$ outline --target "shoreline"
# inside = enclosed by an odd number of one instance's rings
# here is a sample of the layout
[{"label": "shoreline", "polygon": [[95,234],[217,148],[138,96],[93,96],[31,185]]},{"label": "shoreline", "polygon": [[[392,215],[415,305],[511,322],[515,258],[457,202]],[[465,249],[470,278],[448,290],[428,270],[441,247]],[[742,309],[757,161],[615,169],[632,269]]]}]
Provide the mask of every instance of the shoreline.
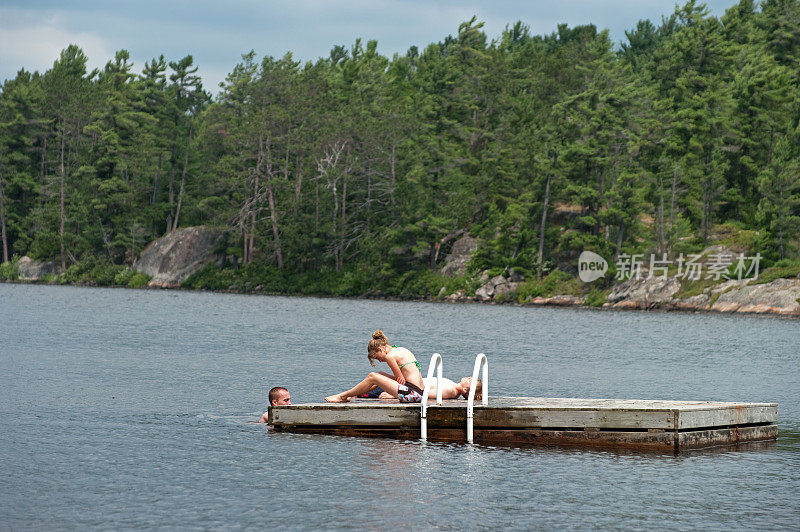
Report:
[{"label": "shoreline", "polygon": [[441,304],[467,304],[501,306],[510,306],[524,308],[564,308],[603,312],[631,312],[722,315],[773,318],[792,320],[800,320],[800,311],[787,313],[770,310],[757,311],[743,310],[719,310],[688,305],[676,306],[671,303],[654,303],[646,307],[632,305],[620,306],[608,303],[598,306],[588,305],[579,301],[578,296],[566,295],[557,295],[542,299],[558,299],[558,302],[544,301],[535,302],[527,301],[521,303],[512,299],[500,301],[490,300],[480,300],[474,297],[452,298],[433,297],[405,298],[373,295],[343,296],[339,295],[258,291],[198,289],[181,287],[149,286],[133,287],[121,285],[103,285],[95,283],[56,283],[31,280],[0,280],[0,284],[34,285],[43,286],[63,286],[81,288],[102,288],[157,291],[177,291],[195,293],[206,293],[250,296],[301,297],[327,299],[369,300],[393,302],[419,302]]}]

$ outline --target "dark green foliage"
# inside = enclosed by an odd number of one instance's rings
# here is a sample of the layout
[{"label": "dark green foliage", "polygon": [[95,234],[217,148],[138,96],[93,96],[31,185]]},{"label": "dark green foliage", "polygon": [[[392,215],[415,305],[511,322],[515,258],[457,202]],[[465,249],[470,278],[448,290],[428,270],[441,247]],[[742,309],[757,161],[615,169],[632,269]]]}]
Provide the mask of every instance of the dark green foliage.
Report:
[{"label": "dark green foliage", "polygon": [[593,307],[600,307],[607,302],[607,297],[610,292],[603,290],[595,289],[587,294],[586,299],[586,305]]},{"label": "dark green foliage", "polygon": [[10,259],[13,259],[7,262],[0,263],[0,281],[14,281],[18,280],[19,276],[17,267],[18,257],[15,256]]},{"label": "dark green foliage", "polygon": [[753,284],[761,284],[768,283],[777,279],[784,278],[797,278],[800,274],[800,260],[793,261],[788,259],[784,259],[775,263],[774,265],[760,273],[758,279],[753,282]]},{"label": "dark green foliage", "polygon": [[[122,49],[101,69],[88,72],[86,55],[73,45],[44,74],[22,71],[0,88],[0,253],[55,261],[68,270],[57,281],[139,286],[147,281],[128,269],[147,243],[182,226],[205,224],[223,230],[227,236],[216,251],[225,257],[223,269],[208,266],[185,283],[188,287],[251,292],[426,297],[476,290],[481,271],[506,275],[512,267],[526,278],[515,297],[591,291],[593,304],[601,300],[602,280],[588,287],[571,281],[578,255],[587,248],[610,259],[622,253],[692,254],[715,242],[762,255],[765,267],[784,258],[800,258],[800,0],[740,1],[718,19],[692,0],[656,23],[641,20],[618,49],[597,26],[558,26],[551,35],[534,36],[522,22],[509,25],[498,39],[489,39],[477,18],[465,22],[442,41],[389,58],[378,54],[375,40],[334,47],[327,58],[303,64],[287,56],[258,58],[252,50],[234,66],[215,99],[204,90],[191,55],[171,61],[159,56],[137,68]],[[465,278],[446,279],[436,273],[454,242],[467,232],[481,241]]]},{"label": "dark green foliage", "polygon": [[[57,281],[62,284],[82,284],[102,286],[107,286],[126,285],[128,281],[123,274],[126,270],[131,271],[122,265],[116,265],[103,258],[96,258],[91,256],[72,265],[61,275],[57,277]],[[122,282],[117,282],[117,278],[121,278]]]},{"label": "dark green foliage", "polygon": [[573,276],[560,270],[553,270],[550,274],[540,280],[532,280],[521,283],[518,287],[517,292],[517,298],[520,303],[534,297],[547,297],[562,294],[568,294],[575,295],[580,293],[583,289],[583,284]]}]

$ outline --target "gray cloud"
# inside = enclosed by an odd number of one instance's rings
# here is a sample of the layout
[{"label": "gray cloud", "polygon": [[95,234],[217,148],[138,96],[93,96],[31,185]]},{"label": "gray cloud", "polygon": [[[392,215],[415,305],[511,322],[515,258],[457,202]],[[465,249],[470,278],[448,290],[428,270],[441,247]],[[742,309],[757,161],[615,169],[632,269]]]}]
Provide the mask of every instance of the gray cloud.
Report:
[{"label": "gray cloud", "polygon": [[[382,54],[404,53],[411,45],[423,47],[456,32],[460,23],[476,14],[490,39],[499,36],[505,26],[519,20],[529,25],[534,34],[550,34],[560,22],[574,25],[592,23],[601,29],[608,28],[614,42],[624,40],[624,31],[635,26],[638,20],[648,18],[656,22],[673,11],[675,6],[672,2],[659,0],[542,0],[524,1],[502,0],[444,1],[404,0],[268,0],[264,1],[232,0],[227,2],[175,0],[123,2],[90,0],[64,1],[4,0],[0,13],[0,79],[12,78],[19,68],[44,71],[50,67],[61,49],[72,43],[80,45],[90,58],[91,67],[101,67],[119,49],[128,49],[139,68],[146,61],[161,54],[173,60],[192,53],[207,87],[213,90],[245,53],[252,49],[259,55],[281,56],[291,51],[296,59],[311,60],[326,56],[335,44],[350,46],[356,38],[377,39]],[[721,15],[735,0],[712,0],[707,2],[713,15]]]}]

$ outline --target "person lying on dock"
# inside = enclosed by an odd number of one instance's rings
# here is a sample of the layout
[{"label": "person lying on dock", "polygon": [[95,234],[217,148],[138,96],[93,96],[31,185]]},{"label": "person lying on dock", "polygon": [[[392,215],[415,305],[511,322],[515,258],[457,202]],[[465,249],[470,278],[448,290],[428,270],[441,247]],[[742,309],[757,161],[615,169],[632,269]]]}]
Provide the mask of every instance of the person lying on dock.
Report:
[{"label": "person lying on dock", "polygon": [[[291,397],[289,391],[283,387],[277,386],[270,389],[268,396],[268,401],[271,406],[286,405],[291,405]],[[266,412],[260,417],[259,423],[268,423],[268,412]]]},{"label": "person lying on dock", "polygon": [[381,330],[375,330],[368,345],[368,359],[374,368],[376,360],[386,362],[393,374],[382,372],[372,372],[362,381],[354,387],[342,393],[326,397],[325,402],[346,402],[355,397],[379,387],[393,397],[398,398],[400,402],[417,403],[421,401],[424,386],[420,370],[420,365],[411,351],[405,348],[390,345],[386,336]]},{"label": "person lying on dock", "polygon": [[[464,377],[457,383],[449,379],[442,377],[442,399],[455,399],[461,397],[468,399],[469,391],[471,381],[471,377]],[[364,398],[392,399],[393,395],[386,393],[380,386],[357,397]],[[430,389],[428,396],[430,400],[435,400],[437,392],[437,379],[434,377],[427,377],[422,380],[426,387]],[[480,400],[482,387],[480,379],[477,382],[475,399]]]}]

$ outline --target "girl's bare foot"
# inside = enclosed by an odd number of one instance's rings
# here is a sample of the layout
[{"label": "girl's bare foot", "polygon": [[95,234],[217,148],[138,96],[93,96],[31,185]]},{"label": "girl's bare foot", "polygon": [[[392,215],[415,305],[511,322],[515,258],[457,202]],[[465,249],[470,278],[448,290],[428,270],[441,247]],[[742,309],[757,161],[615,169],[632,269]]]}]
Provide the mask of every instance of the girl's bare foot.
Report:
[{"label": "girl's bare foot", "polygon": [[334,403],[343,402],[349,402],[351,398],[347,397],[343,397],[339,394],[335,395],[331,396],[325,397],[325,401],[328,402]]}]

